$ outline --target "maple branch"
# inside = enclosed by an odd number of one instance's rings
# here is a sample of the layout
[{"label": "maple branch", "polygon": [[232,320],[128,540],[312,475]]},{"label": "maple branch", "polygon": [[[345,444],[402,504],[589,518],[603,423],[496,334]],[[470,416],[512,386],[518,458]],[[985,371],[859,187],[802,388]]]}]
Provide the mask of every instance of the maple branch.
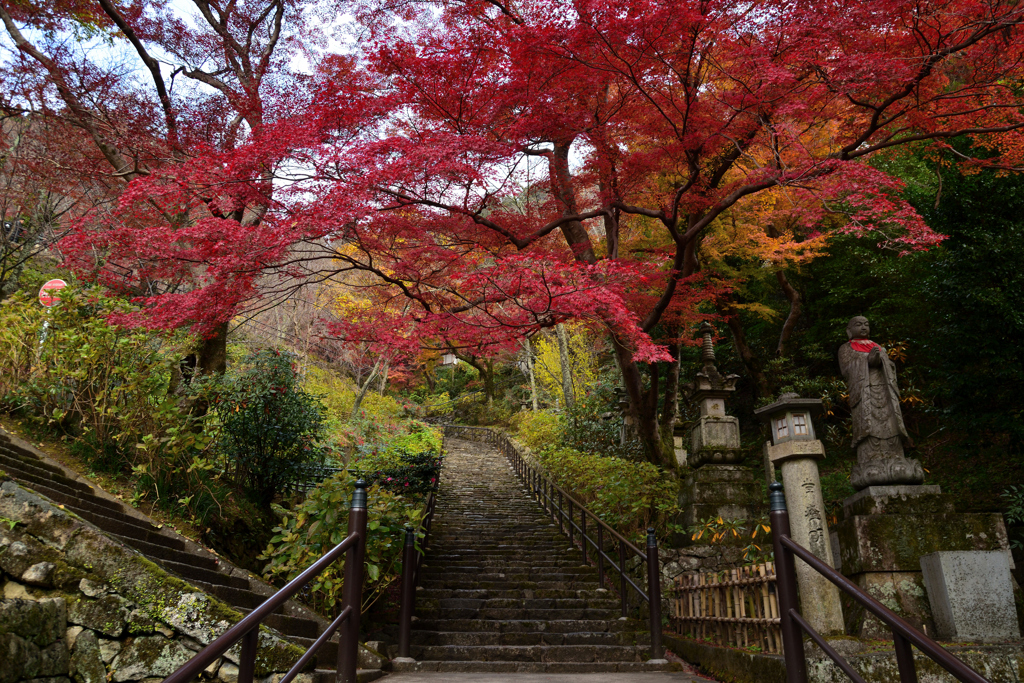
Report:
[{"label": "maple branch", "polygon": [[927,57],[915,76],[906,83],[903,88],[891,95],[878,105],[863,104],[862,106],[875,111],[868,125],[859,137],[846,146],[837,154],[837,158],[843,160],[856,158],[851,154],[872,137],[879,129],[895,118],[891,118],[884,123],[881,122],[883,112],[897,102],[910,95],[931,72],[938,63],[953,54],[963,51],[987,37],[1014,25],[1020,24],[1023,20],[1019,20],[984,24],[969,37],[961,42],[943,49],[934,51]]},{"label": "maple branch", "polygon": [[512,232],[476,212],[444,203],[422,198],[418,198],[398,191],[376,186],[376,190],[395,198],[403,202],[397,206],[387,207],[381,210],[395,210],[413,205],[421,205],[440,209],[472,219],[476,223],[492,230],[502,235],[519,250],[525,249],[537,240],[545,236],[566,223],[573,221],[581,221],[607,214],[608,209],[602,208],[575,214],[562,216],[551,221],[529,235],[525,238],[516,237]]},{"label": "maple branch", "polygon": [[105,139],[93,122],[95,117],[74,93],[55,62],[40,51],[20,32],[4,5],[0,3],[0,17],[18,49],[39,63],[49,74],[62,99],[75,116],[82,128],[90,135],[94,143],[116,172],[123,174],[127,177],[145,175],[149,172],[136,168],[129,170],[131,166],[118,149]]},{"label": "maple branch", "polygon": [[101,6],[106,14],[110,17],[133,46],[150,73],[153,80],[164,115],[165,124],[168,130],[168,137],[172,147],[172,152],[179,161],[183,156],[180,148],[176,118],[171,101],[161,72],[159,63],[150,55],[133,29],[110,0],[98,0]]}]

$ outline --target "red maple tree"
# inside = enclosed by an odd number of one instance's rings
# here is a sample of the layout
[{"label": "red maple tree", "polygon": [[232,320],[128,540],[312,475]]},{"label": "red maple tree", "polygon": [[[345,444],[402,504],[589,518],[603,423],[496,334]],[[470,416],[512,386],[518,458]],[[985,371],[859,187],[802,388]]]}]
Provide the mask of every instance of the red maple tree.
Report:
[{"label": "red maple tree", "polygon": [[[327,277],[288,248],[296,242],[333,258],[337,271],[355,270],[375,276],[373,314],[335,324],[335,332],[394,351],[448,345],[481,356],[508,347],[517,338],[569,318],[582,318],[609,330],[649,459],[672,465],[669,443],[678,392],[678,350],[712,282],[702,276],[698,247],[713,222],[764,192],[783,190],[812,201],[838,231],[875,232],[898,249],[923,248],[940,240],[899,196],[899,181],[863,162],[875,152],[911,142],[943,143],[953,137],[999,135],[997,149],[1014,150],[1024,124],[1020,95],[1023,6],[1011,0],[859,1],[609,0],[456,0],[411,3],[367,0],[351,5],[363,43],[360,59],[324,58],[302,86],[301,109],[250,130],[243,144],[210,148],[160,174],[135,180],[127,200],[134,207],[204,206],[209,215],[179,228],[145,216],[116,238],[172,267],[177,260],[204,264],[193,290],[154,310],[162,324],[225,317],[227,309],[209,304],[224,297],[234,306],[269,266],[285,277]],[[158,242],[183,238],[191,248],[159,252]],[[249,206],[261,206],[257,223],[243,220]],[[116,240],[103,244],[114,255],[126,249]]]}]

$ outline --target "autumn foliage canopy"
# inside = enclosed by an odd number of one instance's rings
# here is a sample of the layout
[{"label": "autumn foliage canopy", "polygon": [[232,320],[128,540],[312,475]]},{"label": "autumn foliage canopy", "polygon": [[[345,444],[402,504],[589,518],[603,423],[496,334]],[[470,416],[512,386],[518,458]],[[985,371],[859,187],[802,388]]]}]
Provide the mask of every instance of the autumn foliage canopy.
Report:
[{"label": "autumn foliage canopy", "polygon": [[[147,299],[146,324],[206,328],[222,323],[260,295],[294,281],[358,272],[375,306],[332,327],[336,335],[414,354],[421,345],[495,351],[538,329],[574,317],[609,331],[652,459],[659,460],[658,373],[641,382],[645,364],[672,363],[699,305],[730,286],[702,265],[700,246],[716,227],[729,222],[762,227],[763,235],[746,241],[769,261],[812,253],[835,231],[872,234],[899,251],[926,248],[941,240],[900,197],[900,182],[866,162],[873,154],[907,143],[941,146],[965,134],[991,154],[976,163],[1011,169],[1021,165],[1024,6],[1014,1],[794,0],[523,0],[312,2],[299,0],[195,1],[197,20],[184,21],[158,0],[76,0],[40,10],[33,1],[0,0],[9,53],[3,67],[3,106],[11,114],[56,116],[67,123],[70,143],[105,158],[121,180],[116,217],[82,221],[63,247],[80,268],[102,279],[174,283],[174,288]],[[57,38],[85,25],[135,54],[135,70],[112,73]],[[353,50],[332,55],[332,41],[315,42],[326,26],[348,33]],[[195,82],[188,90],[167,75],[174,69]]]}]

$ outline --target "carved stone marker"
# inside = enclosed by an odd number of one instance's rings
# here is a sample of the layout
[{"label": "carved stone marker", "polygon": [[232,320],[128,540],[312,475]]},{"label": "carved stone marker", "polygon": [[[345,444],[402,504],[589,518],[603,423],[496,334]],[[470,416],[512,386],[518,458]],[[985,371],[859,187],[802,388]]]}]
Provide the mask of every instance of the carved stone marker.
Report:
[{"label": "carved stone marker", "polygon": [[947,640],[998,641],[1020,638],[1020,634],[1014,602],[1008,555],[1004,550],[990,551],[951,551],[930,553],[919,558],[939,639]]},{"label": "carved stone marker", "polygon": [[[765,444],[766,462],[780,467],[791,526],[791,537],[828,565],[833,565],[833,551],[828,530],[817,462],[825,457],[824,446],[815,436],[811,415],[821,413],[821,399],[803,399],[791,393],[782,395],[777,402],[754,411],[756,416],[767,423],[771,432],[772,441]],[[800,596],[801,612],[814,629],[823,636],[842,636],[845,632],[840,594],[837,587],[799,559],[795,564]]]},{"label": "carved stone marker", "polygon": [[871,486],[921,484],[925,477],[920,462],[905,457],[903,448],[908,436],[903,422],[894,365],[884,348],[869,339],[870,327],[867,319],[861,315],[850,319],[847,329],[848,342],[839,349],[839,364],[847,385],[852,418],[853,446],[856,450],[858,461],[851,474],[851,483],[857,491]]},{"label": "carved stone marker", "polygon": [[[680,520],[684,526],[691,526],[709,518],[748,519],[752,516],[752,507],[760,501],[760,492],[750,468],[742,466],[743,454],[741,450],[738,418],[726,414],[726,399],[736,391],[737,375],[722,375],[716,367],[712,335],[715,329],[705,321],[700,329],[703,339],[702,354],[703,368],[697,372],[688,397],[700,406],[700,420],[692,429],[690,435],[691,450],[687,453],[682,446],[683,438],[679,439],[677,450],[685,454],[686,465],[693,469],[681,484],[679,502],[683,512]],[[685,544],[687,537],[678,540]]]}]

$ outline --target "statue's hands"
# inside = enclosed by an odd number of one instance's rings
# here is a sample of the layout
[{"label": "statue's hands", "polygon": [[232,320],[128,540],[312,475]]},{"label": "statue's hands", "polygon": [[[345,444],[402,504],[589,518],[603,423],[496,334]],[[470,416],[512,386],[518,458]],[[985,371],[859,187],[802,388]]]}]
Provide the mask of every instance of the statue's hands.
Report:
[{"label": "statue's hands", "polygon": [[878,345],[870,350],[868,357],[868,364],[874,367],[878,367],[882,365],[885,352],[883,348]]}]

